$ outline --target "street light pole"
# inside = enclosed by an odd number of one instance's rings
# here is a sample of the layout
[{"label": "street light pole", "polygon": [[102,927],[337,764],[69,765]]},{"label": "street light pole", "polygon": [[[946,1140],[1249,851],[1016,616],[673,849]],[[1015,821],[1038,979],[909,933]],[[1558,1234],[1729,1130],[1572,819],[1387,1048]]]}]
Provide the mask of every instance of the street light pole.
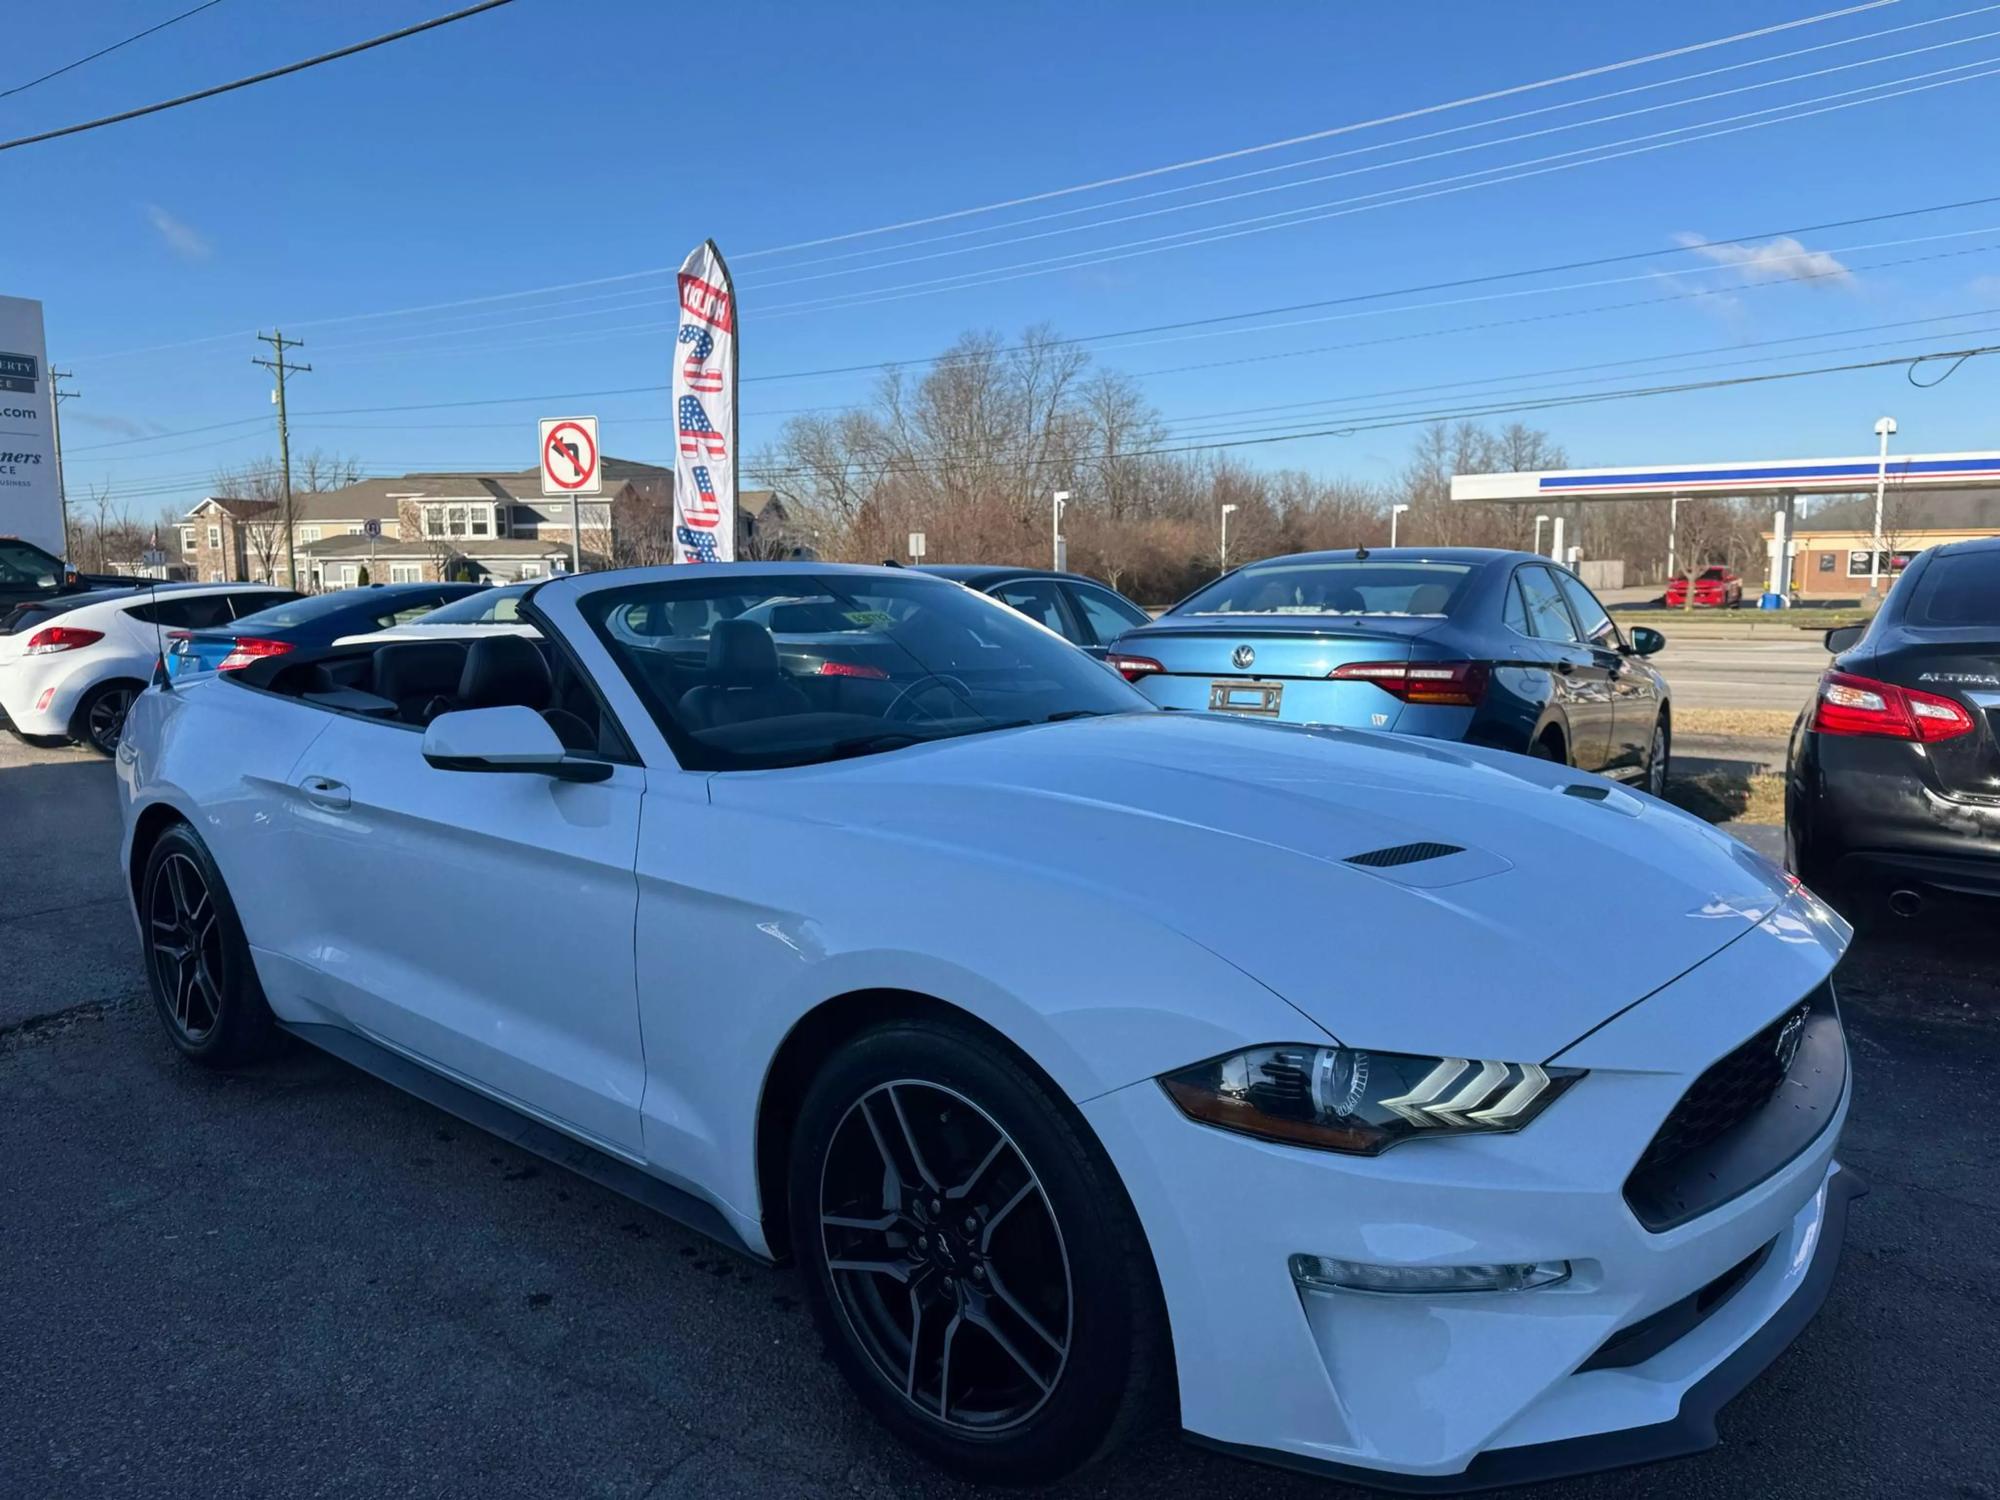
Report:
[{"label": "street light pole", "polygon": [[1410,510],[1412,505],[1406,503],[1392,504],[1391,517],[1391,528],[1389,544],[1391,548],[1397,547],[1398,535],[1398,524],[1400,515]]},{"label": "street light pole", "polygon": [[1879,599],[1881,583],[1880,577],[1884,540],[1883,534],[1887,455],[1890,436],[1898,431],[1894,417],[1884,416],[1876,422],[1874,429],[1879,439],[1878,481],[1874,516],[1873,539],[1870,572],[1870,601]]},{"label": "street light pole", "polygon": [[1052,566],[1055,571],[1065,571],[1065,548],[1062,533],[1062,521],[1065,508],[1072,492],[1055,490],[1052,494]]},{"label": "street light pole", "polygon": [[1220,514],[1220,523],[1221,527],[1219,560],[1221,573],[1228,572],[1228,535],[1230,515],[1239,509],[1238,504],[1222,504]]},{"label": "street light pole", "polygon": [[1542,526],[1552,518],[1545,514],[1538,514],[1535,518],[1534,540],[1532,550],[1539,555],[1541,551]]}]

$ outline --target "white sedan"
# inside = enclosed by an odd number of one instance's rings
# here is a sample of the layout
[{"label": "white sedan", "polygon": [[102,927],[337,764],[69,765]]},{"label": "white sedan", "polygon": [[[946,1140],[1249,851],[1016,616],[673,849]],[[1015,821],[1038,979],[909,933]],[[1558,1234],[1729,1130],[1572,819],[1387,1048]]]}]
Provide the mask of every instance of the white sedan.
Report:
[{"label": "white sedan", "polygon": [[[797,1261],[831,1355],[889,1428],[961,1474],[1022,1482],[1060,1475],[1156,1420],[1239,1455],[1409,1489],[1472,1487],[1677,1455],[1714,1442],[1714,1412],[1780,1351],[1825,1298],[1857,1179],[1835,1156],[1851,1088],[1830,976],[1850,934],[1836,915],[1764,859],[1657,800],[1547,762],[1429,741],[1155,710],[1112,672],[989,598],[915,572],[802,564],[664,568],[551,579],[519,606],[539,635],[395,641],[292,654],[139,698],[118,756],[128,874],[156,1001],[171,1041],[196,1062],[245,1064],[284,1029],[762,1259]],[[804,658],[780,652],[758,607],[807,598],[839,618]],[[1805,1451],[1821,1433],[1763,1433]]]}]

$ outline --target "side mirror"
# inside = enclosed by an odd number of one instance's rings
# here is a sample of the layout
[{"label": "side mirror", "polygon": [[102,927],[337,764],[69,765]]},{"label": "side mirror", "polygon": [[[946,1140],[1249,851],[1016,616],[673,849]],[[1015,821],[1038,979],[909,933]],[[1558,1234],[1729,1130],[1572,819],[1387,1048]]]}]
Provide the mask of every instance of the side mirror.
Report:
[{"label": "side mirror", "polygon": [[454,711],[439,715],[426,729],[422,744],[423,757],[434,768],[450,771],[539,774],[571,782],[598,782],[610,778],[613,768],[608,762],[570,755],[548,723],[536,711],[519,705]]},{"label": "side mirror", "polygon": [[1632,654],[1639,656],[1649,656],[1655,654],[1664,648],[1667,643],[1666,637],[1658,630],[1643,626],[1636,626],[1631,629],[1629,638]]},{"label": "side mirror", "polygon": [[1842,654],[1859,643],[1865,633],[1866,626],[1852,625],[1826,631],[1823,638],[1825,647],[1828,652],[1835,655]]}]

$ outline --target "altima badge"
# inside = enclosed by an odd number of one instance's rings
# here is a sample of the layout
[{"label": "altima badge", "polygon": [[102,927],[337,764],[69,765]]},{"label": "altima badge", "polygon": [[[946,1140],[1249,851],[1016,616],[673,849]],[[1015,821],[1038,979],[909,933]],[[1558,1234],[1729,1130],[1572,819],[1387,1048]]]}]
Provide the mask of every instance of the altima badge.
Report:
[{"label": "altima badge", "polygon": [[1246,644],[1237,646],[1232,654],[1232,664],[1239,669],[1248,669],[1253,666],[1256,659],[1256,653],[1252,647]]}]

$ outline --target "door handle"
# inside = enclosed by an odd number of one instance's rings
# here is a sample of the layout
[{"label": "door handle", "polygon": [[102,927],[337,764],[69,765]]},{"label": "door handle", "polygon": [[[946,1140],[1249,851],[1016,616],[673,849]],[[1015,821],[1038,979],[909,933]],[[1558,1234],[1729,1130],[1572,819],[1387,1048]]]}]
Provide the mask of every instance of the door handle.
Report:
[{"label": "door handle", "polygon": [[1555,669],[1559,674],[1567,677],[1573,674],[1575,670],[1575,664],[1567,659],[1556,662]]},{"label": "door handle", "polygon": [[321,776],[308,776],[300,784],[308,801],[314,805],[327,810],[342,811],[349,809],[352,801],[350,789],[343,783]]}]

